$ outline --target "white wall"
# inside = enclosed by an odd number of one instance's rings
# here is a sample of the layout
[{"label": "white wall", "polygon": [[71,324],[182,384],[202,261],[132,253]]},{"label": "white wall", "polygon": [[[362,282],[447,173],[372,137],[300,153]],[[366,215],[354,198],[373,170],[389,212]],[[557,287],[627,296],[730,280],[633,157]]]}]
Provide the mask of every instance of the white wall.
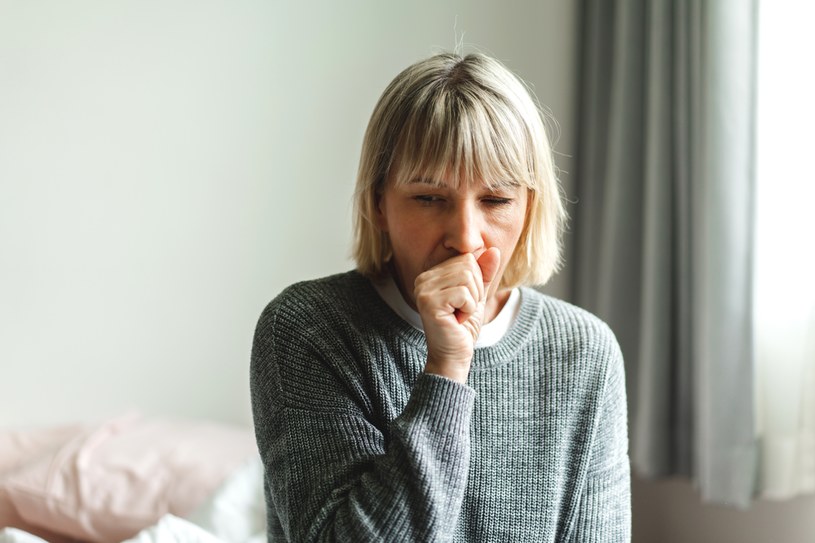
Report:
[{"label": "white wall", "polygon": [[[362,132],[375,100],[388,81],[405,65],[442,48],[451,49],[459,36],[500,58],[534,85],[541,102],[550,107],[563,128],[558,151],[572,155],[575,99],[575,2],[564,0],[516,2],[274,2],[94,0],[19,2],[0,0],[0,427],[79,420],[116,414],[132,406],[148,413],[200,417],[249,424],[248,361],[253,325],[264,304],[289,282],[349,269],[350,198]],[[634,542],[750,543],[815,541],[815,498],[782,503],[759,503],[747,512],[702,506],[688,483],[634,481]],[[571,169],[569,156],[557,156],[561,169]],[[564,294],[568,285],[561,279],[551,289]]]},{"label": "white wall", "polygon": [[[351,194],[363,130],[378,95],[393,75],[410,63],[462,40],[498,57],[528,80],[562,123],[561,153],[572,154],[575,4],[569,0],[514,2],[318,2],[159,0],[0,2],[0,395],[0,427],[82,420],[114,415],[132,407],[149,414],[200,417],[249,425],[248,362],[254,324],[265,303],[290,282],[349,269]],[[570,169],[568,157],[560,156],[560,167]],[[565,292],[564,282],[554,284],[555,292]]]}]

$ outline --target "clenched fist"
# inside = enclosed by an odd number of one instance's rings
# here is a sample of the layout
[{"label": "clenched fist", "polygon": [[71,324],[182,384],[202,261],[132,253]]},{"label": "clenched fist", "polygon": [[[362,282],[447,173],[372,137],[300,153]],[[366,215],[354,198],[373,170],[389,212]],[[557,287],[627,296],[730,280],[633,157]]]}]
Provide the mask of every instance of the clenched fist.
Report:
[{"label": "clenched fist", "polygon": [[426,372],[444,376],[462,383],[466,382],[475,345],[484,321],[488,298],[495,294],[489,289],[499,269],[501,256],[499,250],[493,247],[488,249],[477,258],[472,254],[463,254],[453,257],[422,273],[415,279],[414,298],[423,323],[428,349],[428,357],[425,368]]}]

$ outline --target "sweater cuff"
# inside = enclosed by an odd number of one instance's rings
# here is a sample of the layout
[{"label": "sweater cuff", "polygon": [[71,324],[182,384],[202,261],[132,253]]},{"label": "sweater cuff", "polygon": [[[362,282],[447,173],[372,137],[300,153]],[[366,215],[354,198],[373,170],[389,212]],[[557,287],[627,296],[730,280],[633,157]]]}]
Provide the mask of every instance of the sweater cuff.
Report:
[{"label": "sweater cuff", "polygon": [[453,433],[468,432],[476,394],[475,389],[445,377],[433,374],[421,373],[414,386],[404,414],[412,418],[423,420],[434,428],[443,429]]}]

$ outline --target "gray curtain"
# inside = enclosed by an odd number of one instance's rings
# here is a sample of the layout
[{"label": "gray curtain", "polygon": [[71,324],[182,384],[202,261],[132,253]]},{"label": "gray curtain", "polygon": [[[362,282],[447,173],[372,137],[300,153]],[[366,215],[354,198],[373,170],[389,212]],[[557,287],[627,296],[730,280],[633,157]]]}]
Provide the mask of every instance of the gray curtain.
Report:
[{"label": "gray curtain", "polygon": [[682,474],[695,480],[705,501],[745,506],[754,493],[757,457],[754,427],[751,313],[756,0],[583,0],[582,5],[580,112],[576,176],[577,203],[572,214],[575,252],[573,299],[608,322],[617,335],[626,359],[630,415],[631,453],[634,470],[645,478]]}]

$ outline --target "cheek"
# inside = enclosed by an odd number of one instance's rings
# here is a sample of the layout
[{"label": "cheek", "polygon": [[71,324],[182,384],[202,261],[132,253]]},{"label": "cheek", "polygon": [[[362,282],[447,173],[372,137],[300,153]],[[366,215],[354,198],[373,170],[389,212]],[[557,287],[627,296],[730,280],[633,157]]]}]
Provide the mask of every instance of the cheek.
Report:
[{"label": "cheek", "polygon": [[525,214],[519,214],[514,216],[495,231],[496,238],[494,240],[495,244],[501,249],[503,255],[502,260],[504,264],[508,263],[510,257],[517,248],[524,230],[525,224]]},{"label": "cheek", "polygon": [[387,233],[394,250],[398,251],[402,256],[409,256],[421,242],[421,233],[420,222],[412,220],[410,216],[402,215],[388,223],[389,228]]},{"label": "cheek", "polygon": [[513,212],[500,217],[494,222],[494,231],[497,236],[506,241],[512,243],[518,240],[524,228],[526,216],[518,210],[513,210]]},{"label": "cheek", "polygon": [[399,210],[399,212],[392,215],[392,219],[389,223],[390,231],[392,238],[399,240],[403,245],[411,246],[421,244],[423,240],[429,237],[433,229],[431,220],[419,213],[411,212],[411,210]]},{"label": "cheek", "polygon": [[410,224],[403,223],[393,229],[390,234],[390,238],[393,249],[394,258],[403,274],[415,276],[431,268],[449,258],[450,254],[443,247],[442,240],[432,226],[425,221],[418,220]]},{"label": "cheek", "polygon": [[396,224],[391,224],[391,228],[389,234],[392,245],[403,253],[410,253],[416,250],[417,247],[421,246],[421,228],[417,227],[416,223],[410,222],[402,221]]}]

